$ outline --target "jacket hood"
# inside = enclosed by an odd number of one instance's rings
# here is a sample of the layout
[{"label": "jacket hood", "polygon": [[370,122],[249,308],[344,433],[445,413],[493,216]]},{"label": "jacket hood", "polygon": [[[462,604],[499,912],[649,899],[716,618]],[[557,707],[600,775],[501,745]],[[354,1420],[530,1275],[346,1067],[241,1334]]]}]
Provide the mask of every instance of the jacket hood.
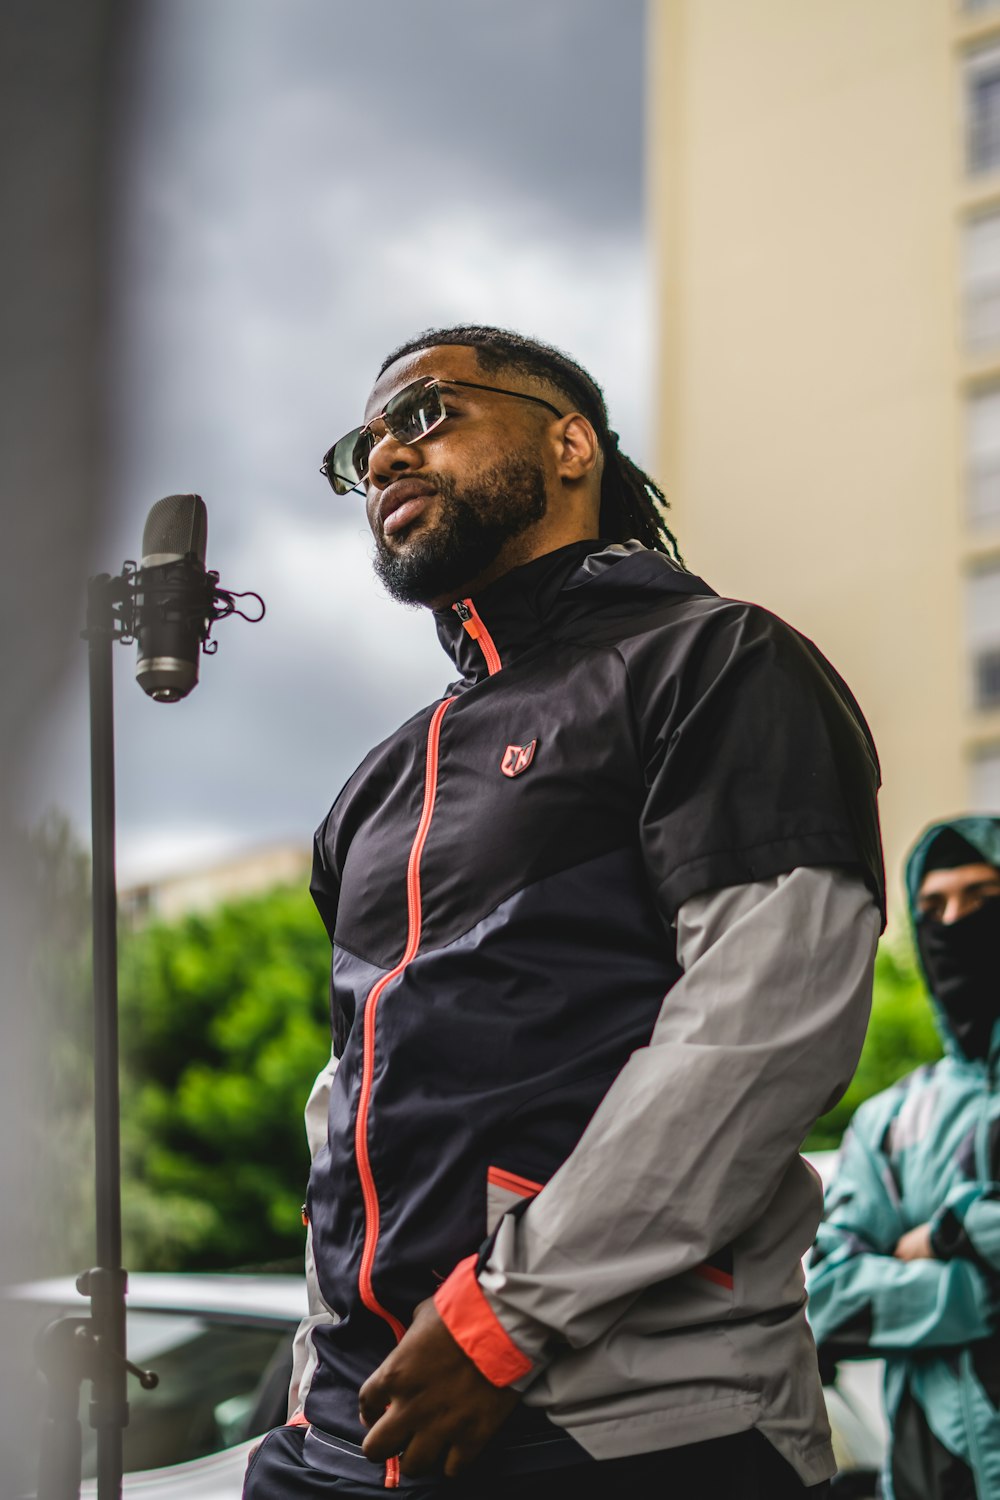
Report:
[{"label": "jacket hood", "polygon": [[[923,832],[907,858],[905,869],[905,885],[911,923],[915,934],[918,920],[917,896],[926,872],[930,851],[940,835],[945,832],[953,833],[968,844],[983,861],[1000,869],[1000,818],[982,815],[958,818],[933,824]],[[946,1013],[935,995],[929,976],[915,943],[919,963],[931,1000],[939,1033],[949,1054],[961,1061],[963,1056]],[[993,1032],[992,1054],[1000,1047],[1000,1021]]]},{"label": "jacket hood", "polygon": [[1000,869],[1000,817],[980,816],[969,816],[933,824],[925,830],[908,856],[905,871],[906,889],[911,920],[915,922],[917,915],[916,898],[925,874],[928,856],[932,846],[943,832],[948,831],[955,833],[973,848],[983,861]]},{"label": "jacket hood", "polygon": [[[671,558],[634,540],[621,543],[589,539],[559,548],[508,572],[470,598],[505,665],[539,641],[554,636],[573,621],[587,617],[599,609],[633,606],[640,597],[692,594],[714,595],[714,591],[699,577],[680,568]],[[468,681],[486,674],[481,647],[470,635],[454,605],[434,612],[439,641]]]}]

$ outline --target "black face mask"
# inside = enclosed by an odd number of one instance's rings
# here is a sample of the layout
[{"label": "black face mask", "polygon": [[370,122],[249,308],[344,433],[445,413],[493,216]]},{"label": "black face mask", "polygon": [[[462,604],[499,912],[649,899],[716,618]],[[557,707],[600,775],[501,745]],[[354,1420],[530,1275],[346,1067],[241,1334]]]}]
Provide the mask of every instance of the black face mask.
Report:
[{"label": "black face mask", "polygon": [[948,925],[924,917],[918,922],[916,932],[918,948],[934,994],[945,1011],[958,1043],[967,1058],[987,1058],[994,1024],[1000,1015],[1000,897],[986,901],[978,911]]}]

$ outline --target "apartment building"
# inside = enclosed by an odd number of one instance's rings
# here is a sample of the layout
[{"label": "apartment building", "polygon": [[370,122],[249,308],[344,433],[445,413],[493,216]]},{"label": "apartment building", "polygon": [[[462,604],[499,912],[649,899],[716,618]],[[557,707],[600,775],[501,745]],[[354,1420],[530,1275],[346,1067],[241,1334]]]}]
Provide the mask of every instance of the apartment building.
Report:
[{"label": "apartment building", "polygon": [[649,0],[649,197],[657,280],[658,434],[654,468],[667,484],[687,561],[720,591],[764,603],[816,640],[853,687],[873,727],[883,762],[883,815],[891,889],[899,904],[899,859],[916,832],[932,818],[970,809],[1000,812],[1000,0]]}]

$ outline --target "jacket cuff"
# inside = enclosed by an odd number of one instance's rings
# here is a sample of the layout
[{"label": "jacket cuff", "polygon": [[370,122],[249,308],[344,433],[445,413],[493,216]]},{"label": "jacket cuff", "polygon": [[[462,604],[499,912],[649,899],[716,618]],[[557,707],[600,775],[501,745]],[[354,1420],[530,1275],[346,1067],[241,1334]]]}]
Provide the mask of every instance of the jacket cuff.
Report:
[{"label": "jacket cuff", "polygon": [[983,1245],[984,1254],[979,1247],[979,1237],[974,1228],[978,1212],[984,1203],[989,1204],[997,1190],[994,1186],[980,1183],[964,1185],[962,1191],[952,1195],[951,1200],[930,1221],[931,1247],[939,1260],[965,1259],[971,1262],[987,1275],[995,1278],[997,1273],[996,1257],[990,1255],[987,1245]]},{"label": "jacket cuff", "polygon": [[528,1375],[533,1367],[531,1359],[512,1341],[489,1304],[476,1276],[477,1255],[473,1255],[460,1262],[438,1289],[433,1300],[438,1313],[458,1345],[490,1382],[497,1387],[506,1387]]},{"label": "jacket cuff", "polygon": [[931,1247],[936,1258],[943,1261],[952,1259],[956,1257],[973,1258],[970,1245],[961,1222],[951,1210],[947,1208],[938,1212],[932,1219],[929,1227]]}]

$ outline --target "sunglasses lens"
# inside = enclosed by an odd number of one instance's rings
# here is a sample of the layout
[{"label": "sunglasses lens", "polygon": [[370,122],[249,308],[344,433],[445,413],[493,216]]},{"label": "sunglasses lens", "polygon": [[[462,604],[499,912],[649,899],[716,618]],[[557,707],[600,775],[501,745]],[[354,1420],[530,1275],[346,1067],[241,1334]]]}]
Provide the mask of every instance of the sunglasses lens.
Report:
[{"label": "sunglasses lens", "polygon": [[335,492],[339,494],[346,494],[360,483],[366,474],[368,461],[373,445],[371,437],[360,428],[355,428],[339,440],[325,455],[322,469]]},{"label": "sunglasses lens", "polygon": [[384,416],[386,424],[390,431],[399,441],[412,443],[441,422],[446,413],[437,386],[428,386],[425,381],[418,381],[400,391],[386,406]]},{"label": "sunglasses lens", "polygon": [[[401,390],[387,405],[382,415],[386,427],[397,440],[406,443],[413,443],[444,420],[447,413],[437,388],[419,380]],[[367,479],[370,456],[379,438],[363,427],[354,429],[339,440],[325,455],[321,469],[336,493],[346,494]]]}]

